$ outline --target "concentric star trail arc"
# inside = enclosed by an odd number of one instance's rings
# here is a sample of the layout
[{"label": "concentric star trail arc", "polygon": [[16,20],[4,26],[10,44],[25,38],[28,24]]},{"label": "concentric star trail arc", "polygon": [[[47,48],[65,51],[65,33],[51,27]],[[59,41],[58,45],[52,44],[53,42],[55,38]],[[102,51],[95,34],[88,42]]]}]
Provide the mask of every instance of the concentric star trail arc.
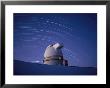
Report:
[{"label": "concentric star trail arc", "polygon": [[15,13],[14,16],[14,59],[16,59],[29,62],[36,61],[42,61],[44,57],[43,56],[45,50],[48,45],[53,44],[57,42],[63,43],[64,44],[63,55],[64,53],[64,58],[68,59],[68,61],[70,61],[69,65],[86,66],[97,66],[97,52],[96,54],[97,48],[97,14],[93,13]]}]

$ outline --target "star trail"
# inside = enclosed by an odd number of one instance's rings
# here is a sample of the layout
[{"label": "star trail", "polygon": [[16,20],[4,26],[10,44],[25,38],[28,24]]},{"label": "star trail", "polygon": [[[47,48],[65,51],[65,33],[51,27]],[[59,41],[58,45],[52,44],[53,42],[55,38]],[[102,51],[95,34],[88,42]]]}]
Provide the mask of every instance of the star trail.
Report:
[{"label": "star trail", "polygon": [[47,46],[51,44],[56,43],[58,42],[63,43],[64,47],[62,50],[63,52],[64,58],[68,60],[70,66],[91,66],[96,67],[97,65],[97,14],[93,13],[14,13],[14,59],[28,62],[32,62],[41,63],[42,65],[42,61],[44,58],[44,53]]}]

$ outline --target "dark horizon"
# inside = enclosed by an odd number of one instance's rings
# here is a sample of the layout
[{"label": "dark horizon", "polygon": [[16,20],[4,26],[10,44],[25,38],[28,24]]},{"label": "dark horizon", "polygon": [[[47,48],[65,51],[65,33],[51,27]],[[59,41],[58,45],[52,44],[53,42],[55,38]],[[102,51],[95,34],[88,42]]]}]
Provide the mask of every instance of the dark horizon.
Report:
[{"label": "dark horizon", "polygon": [[64,58],[66,58],[71,66],[90,67],[97,67],[97,14],[95,13],[14,13],[14,59],[27,62],[32,62],[30,63],[37,61],[42,64],[42,60],[45,58],[43,57],[46,47],[51,44],[58,42],[63,43],[64,47],[62,50],[63,52]]},{"label": "dark horizon", "polygon": [[25,62],[17,60],[14,60],[14,73],[12,74],[17,75],[97,75],[97,68],[95,67],[83,67],[69,66],[65,66],[53,65],[49,66],[51,65],[41,64],[35,63]]}]

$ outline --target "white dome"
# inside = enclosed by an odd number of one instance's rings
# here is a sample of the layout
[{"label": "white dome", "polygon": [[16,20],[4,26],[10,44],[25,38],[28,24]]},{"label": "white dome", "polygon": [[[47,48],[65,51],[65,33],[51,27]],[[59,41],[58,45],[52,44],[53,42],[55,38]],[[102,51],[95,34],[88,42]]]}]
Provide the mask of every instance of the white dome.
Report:
[{"label": "white dome", "polygon": [[53,45],[49,45],[46,49],[44,55],[45,59],[46,57],[55,56],[63,56],[61,49],[63,46],[62,44],[57,43]]}]

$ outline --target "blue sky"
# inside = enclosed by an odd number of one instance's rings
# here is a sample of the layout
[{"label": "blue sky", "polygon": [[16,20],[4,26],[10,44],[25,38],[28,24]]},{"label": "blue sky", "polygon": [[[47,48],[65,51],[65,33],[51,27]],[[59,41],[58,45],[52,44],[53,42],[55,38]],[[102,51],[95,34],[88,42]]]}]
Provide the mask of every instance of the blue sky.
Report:
[{"label": "blue sky", "polygon": [[96,67],[97,65],[97,14],[95,13],[15,13],[14,16],[14,59],[28,62],[32,62],[36,61],[40,63],[42,63],[43,57],[46,47],[50,44],[52,44],[58,42],[63,43],[64,46],[62,50],[63,52],[64,58],[68,60],[69,64],[70,65],[74,66],[89,67]]}]

